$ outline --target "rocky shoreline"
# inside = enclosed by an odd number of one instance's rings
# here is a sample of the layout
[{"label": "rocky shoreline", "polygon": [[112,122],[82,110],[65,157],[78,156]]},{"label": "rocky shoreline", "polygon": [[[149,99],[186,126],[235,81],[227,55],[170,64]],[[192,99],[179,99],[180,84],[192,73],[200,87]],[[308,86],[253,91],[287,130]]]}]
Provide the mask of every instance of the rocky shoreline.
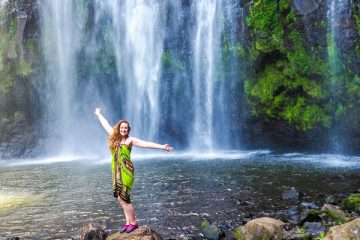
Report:
[{"label": "rocky shoreline", "polygon": [[238,223],[236,227],[229,224],[218,224],[216,221],[212,222],[209,216],[199,216],[198,234],[181,235],[177,238],[169,238],[163,237],[155,230],[150,227],[144,226],[129,234],[112,233],[106,230],[103,226],[91,223],[83,227],[81,237],[81,239],[109,239],[113,240],[134,239],[152,239],[157,240],[162,239],[171,240],[175,239],[188,240],[201,240],[210,239],[217,240],[228,239],[243,240],[260,239],[264,240],[271,239],[301,240],[344,239],[360,239],[360,193],[345,193],[337,195],[330,195],[325,197],[325,201],[320,205],[314,201],[309,201],[308,197],[297,191],[294,187],[283,192],[282,196],[283,200],[292,202],[293,206],[289,207],[286,212],[280,211],[271,216],[261,212],[249,214],[250,219],[244,219],[244,222]]}]

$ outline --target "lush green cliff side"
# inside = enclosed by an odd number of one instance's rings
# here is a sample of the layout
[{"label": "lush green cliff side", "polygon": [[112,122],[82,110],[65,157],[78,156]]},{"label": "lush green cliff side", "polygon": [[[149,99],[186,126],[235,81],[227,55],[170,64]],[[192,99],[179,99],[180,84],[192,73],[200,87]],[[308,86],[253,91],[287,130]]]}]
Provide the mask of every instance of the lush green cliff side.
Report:
[{"label": "lush green cliff side", "polygon": [[[329,139],[328,148],[334,147],[330,136],[338,136],[332,141],[339,142],[346,140],[350,142],[354,134],[358,135],[358,115],[360,108],[358,98],[360,93],[359,82],[359,55],[354,53],[358,53],[359,43],[358,4],[352,3],[352,15],[348,18],[334,19],[336,25],[339,29],[337,35],[331,30],[330,21],[327,17],[331,9],[322,2],[314,3],[314,8],[304,16],[302,9],[295,5],[297,1],[278,0],[280,1],[255,0],[249,3],[247,22],[250,39],[247,50],[251,60],[249,64],[249,73],[245,83],[245,93],[252,116],[268,126],[273,125],[291,130],[295,134],[293,140],[302,139],[306,147],[324,139]],[[290,138],[284,132],[285,136],[280,136],[280,142]],[[346,148],[357,148],[355,144],[350,143]]]}]

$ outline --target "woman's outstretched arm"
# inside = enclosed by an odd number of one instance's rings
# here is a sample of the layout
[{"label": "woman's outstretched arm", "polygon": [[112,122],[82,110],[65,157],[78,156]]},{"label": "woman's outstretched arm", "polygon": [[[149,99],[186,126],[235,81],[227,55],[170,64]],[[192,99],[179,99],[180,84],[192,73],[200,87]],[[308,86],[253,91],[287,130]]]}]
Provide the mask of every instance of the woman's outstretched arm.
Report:
[{"label": "woman's outstretched arm", "polygon": [[159,144],[151,142],[141,140],[134,137],[131,137],[131,142],[133,146],[145,148],[156,149],[162,149],[166,151],[172,151],[173,149],[174,148],[167,144]]},{"label": "woman's outstretched arm", "polygon": [[97,107],[94,112],[95,114],[98,118],[102,126],[109,135],[111,135],[113,132],[114,131],[110,124],[108,122],[102,114],[101,115],[100,108]]}]

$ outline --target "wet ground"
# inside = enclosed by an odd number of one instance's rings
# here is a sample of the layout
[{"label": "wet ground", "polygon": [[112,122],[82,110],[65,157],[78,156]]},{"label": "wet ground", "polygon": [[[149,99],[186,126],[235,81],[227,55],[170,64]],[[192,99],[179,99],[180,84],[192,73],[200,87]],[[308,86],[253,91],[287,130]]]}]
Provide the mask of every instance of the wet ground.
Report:
[{"label": "wet ground", "polygon": [[[255,151],[253,152],[234,152],[203,155],[195,154],[149,155],[135,155],[133,160],[136,173],[136,180],[132,196],[138,221],[142,225],[149,225],[167,238],[177,239],[181,236],[195,236],[199,234],[199,222],[203,216],[229,231],[256,216],[270,216],[281,217],[281,213],[286,211],[295,203],[282,199],[282,193],[292,186],[305,195],[304,201],[321,204],[327,196],[356,191],[360,186],[360,157],[333,155],[275,154],[265,151]],[[26,238],[54,239],[79,238],[81,227],[88,222],[99,222],[114,232],[123,222],[123,213],[111,191],[111,172],[109,160],[80,159],[75,161],[13,161],[1,162],[0,173],[0,234],[2,238],[16,236]]]}]

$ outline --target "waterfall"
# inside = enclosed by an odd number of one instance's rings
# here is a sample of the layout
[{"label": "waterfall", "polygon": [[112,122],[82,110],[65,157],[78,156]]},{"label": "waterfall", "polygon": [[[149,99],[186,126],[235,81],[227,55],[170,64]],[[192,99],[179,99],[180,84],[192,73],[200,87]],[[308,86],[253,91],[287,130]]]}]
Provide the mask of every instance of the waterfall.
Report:
[{"label": "waterfall", "polygon": [[215,68],[214,63],[216,55],[215,50],[219,48],[219,38],[216,26],[217,21],[216,8],[219,7],[217,0],[211,1],[202,0],[194,2],[194,10],[196,13],[196,28],[194,36],[194,71],[193,75],[194,89],[194,106],[195,110],[193,138],[194,145],[193,146],[197,148],[204,148],[212,150],[213,146],[213,97],[213,89],[215,78]]},{"label": "waterfall", "polygon": [[[236,71],[234,68],[239,68],[239,63],[235,56],[236,47],[240,37],[238,25],[238,18],[243,13],[237,1],[229,1],[203,0],[201,1],[194,1],[192,8],[195,16],[195,25],[193,45],[193,63],[194,111],[193,134],[191,139],[192,145],[195,149],[212,151],[220,147],[223,149],[230,146],[231,138],[230,128],[232,109],[225,104],[231,101],[231,89],[239,79],[234,78],[231,74],[226,75],[225,67],[231,72]],[[223,57],[223,48],[226,43],[228,46],[230,59],[227,63],[229,66],[224,66]]]},{"label": "waterfall", "polygon": [[333,77],[332,79],[332,83],[335,84],[338,74],[341,74],[341,65],[339,57],[339,54],[341,51],[342,30],[342,24],[350,21],[351,17],[351,0],[328,0],[328,11],[327,15],[328,27],[328,57],[330,65],[330,69]]},{"label": "waterfall", "polygon": [[124,89],[119,89],[119,94],[124,96],[123,103],[118,103],[125,106],[124,116],[130,121],[136,135],[141,136],[147,139],[154,139],[158,130],[159,118],[159,112],[161,105],[159,102],[159,93],[161,64],[164,36],[164,21],[161,7],[159,1],[149,1],[139,0],[137,1],[130,0],[126,1],[107,1],[111,10],[113,25],[113,42],[116,55],[118,73],[120,81],[124,81]]},{"label": "waterfall", "polygon": [[[337,96],[337,92],[342,84],[345,67],[342,61],[341,56],[342,52],[345,51],[344,46],[342,43],[342,38],[345,34],[345,29],[343,26],[349,23],[352,17],[351,12],[351,0],[328,0],[327,4],[328,4],[327,20],[328,24],[327,33],[327,44],[328,60],[330,71],[331,76],[330,81],[331,88],[330,90],[333,94],[333,105],[337,106],[339,100]],[[341,128],[341,124],[336,124],[334,128],[331,131],[331,144],[336,152],[340,152],[343,151],[346,136],[343,135]]]},{"label": "waterfall", "polygon": [[75,2],[71,0],[52,0],[54,1],[39,0],[40,11],[42,19],[42,44],[46,66],[44,80],[40,84],[43,86],[38,86],[39,91],[45,105],[46,116],[44,124],[45,129],[51,138],[48,142],[47,146],[49,146],[48,152],[52,152],[58,154],[63,154],[75,151],[76,134],[79,122],[77,118],[77,104],[81,104],[76,98],[74,89],[76,88],[76,54],[79,50],[82,38],[82,20],[76,10],[77,6],[81,5],[81,1]]},{"label": "waterfall", "polygon": [[[44,125],[52,140],[50,146],[56,145],[60,152],[95,151],[94,145],[100,145],[96,135],[99,128],[92,114],[93,108],[98,105],[102,108],[104,114],[112,125],[120,119],[128,119],[133,129],[131,134],[145,140],[175,142],[181,144],[178,149],[185,148],[189,145],[195,150],[213,151],[220,142],[220,149],[231,148],[231,142],[236,141],[233,137],[239,135],[229,123],[237,113],[237,85],[240,81],[236,49],[244,34],[240,32],[238,21],[243,14],[237,0],[220,1],[216,0],[205,0],[189,2],[166,2],[155,0],[142,0],[112,1],[96,0],[92,2],[84,1],[51,1],[39,0],[42,28],[42,44],[46,66],[44,80],[39,82],[37,87],[42,97],[46,113]],[[168,57],[173,67],[165,75],[163,67],[164,60]],[[223,65],[224,45],[228,46],[227,66]],[[225,102],[231,102],[230,106]]]}]

